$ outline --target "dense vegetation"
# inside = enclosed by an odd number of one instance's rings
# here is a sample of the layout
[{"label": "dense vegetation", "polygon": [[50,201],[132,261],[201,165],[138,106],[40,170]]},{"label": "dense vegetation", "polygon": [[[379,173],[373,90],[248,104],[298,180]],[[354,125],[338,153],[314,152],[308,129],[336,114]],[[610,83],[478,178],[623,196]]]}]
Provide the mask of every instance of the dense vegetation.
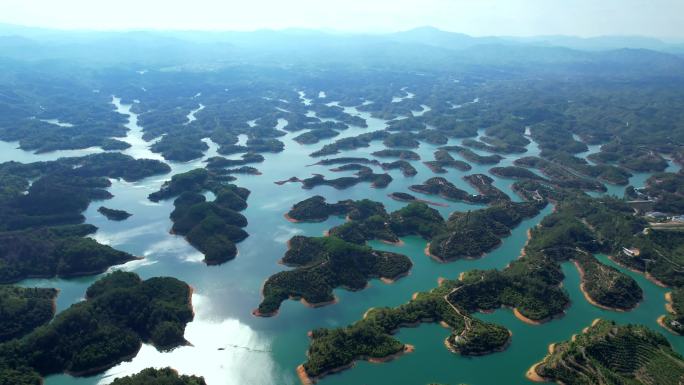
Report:
[{"label": "dense vegetation", "polygon": [[136,258],[131,255],[101,244],[91,238],[83,238],[97,229],[93,226],[80,224],[85,220],[82,214],[92,201],[111,198],[111,194],[105,189],[112,183],[106,178],[121,178],[130,182],[169,171],[169,166],[159,161],[139,159],[116,153],[104,153],[75,158],[64,158],[54,161],[25,164],[14,162],[0,163],[0,179],[2,186],[0,193],[0,283],[15,282],[28,277],[69,277],[101,273],[111,266],[126,262]]},{"label": "dense vegetation", "polygon": [[536,215],[545,206],[545,202],[541,203],[515,203],[510,202],[484,209],[465,212],[456,212],[451,215],[446,224],[446,230],[432,238],[429,247],[429,254],[441,260],[448,261],[464,258],[478,258],[500,244],[502,238],[510,234],[510,230],[519,224],[524,219]]},{"label": "dense vegetation", "polygon": [[552,352],[538,364],[529,370],[546,380],[571,385],[613,385],[624,384],[647,385],[679,385],[684,375],[684,362],[679,354],[673,351],[668,341],[662,336],[642,326],[636,325],[619,326],[609,321],[598,320],[571,340],[555,344]]},{"label": "dense vegetation", "polygon": [[334,236],[315,238],[296,236],[289,241],[290,248],[282,259],[283,264],[298,267],[293,270],[280,272],[272,276],[264,283],[263,290],[264,299],[254,314],[262,316],[269,316],[276,313],[282,301],[291,298],[300,299],[313,306],[321,305],[334,301],[332,290],[338,287],[343,287],[349,290],[362,290],[370,278],[396,279],[409,271],[412,265],[408,257],[395,253],[375,251],[368,247],[346,242]]},{"label": "dense vegetation", "polygon": [[286,215],[290,219],[298,221],[318,222],[326,220],[330,216],[341,216],[346,215],[349,219],[354,220],[366,219],[368,217],[377,214],[385,214],[384,206],[380,203],[366,199],[357,201],[349,200],[340,201],[333,204],[325,202],[325,198],[317,195],[306,199],[295,204]]},{"label": "dense vegetation", "polygon": [[438,173],[445,173],[447,172],[446,168],[451,168],[456,169],[462,171],[467,171],[472,168],[469,164],[463,161],[454,159],[447,150],[438,150],[434,152],[435,161],[427,161],[423,162],[426,166],[430,168],[433,172]]},{"label": "dense vegetation", "polygon": [[99,212],[106,217],[111,220],[120,221],[124,220],[133,215],[123,210],[121,210],[113,209],[102,206],[101,205],[98,209],[98,213]]},{"label": "dense vegetation", "polygon": [[202,377],[182,375],[180,375],[174,370],[168,367],[160,369],[148,368],[136,374],[129,376],[117,378],[110,384],[115,385],[206,385],[206,383]]},{"label": "dense vegetation", "polygon": [[[181,174],[177,174],[163,184],[159,191],[149,195],[149,199],[155,201],[166,199],[179,195],[174,201],[174,209],[170,215],[173,224],[171,232],[185,236],[189,243],[203,253],[207,264],[220,264],[232,259],[237,255],[237,248],[235,244],[245,239],[248,235],[242,228],[248,224],[246,218],[238,212],[246,208],[249,190],[228,183],[231,179],[216,171],[209,171],[205,169],[196,169]],[[216,199],[208,203],[202,192],[209,191],[214,192]]]},{"label": "dense vegetation", "polygon": [[[507,200],[506,194],[495,187],[491,185],[492,179],[484,175],[480,178],[476,177],[471,177],[466,179],[477,187],[482,195],[470,194],[466,191],[459,188],[444,178],[440,177],[431,178],[420,184],[413,185],[409,188],[413,191],[430,195],[438,195],[445,199],[477,204],[485,204],[495,202],[501,199]],[[474,174],[478,176],[483,174]]]},{"label": "dense vegetation", "polygon": [[416,325],[422,322],[444,322],[452,331],[446,342],[447,347],[454,352],[466,355],[478,355],[485,354],[505,348],[510,338],[510,334],[505,328],[470,317],[460,306],[449,299],[450,294],[460,291],[467,286],[460,282],[447,280],[440,283],[439,287],[427,292],[416,293],[410,302],[395,308],[373,308],[366,312],[363,319],[347,327],[335,329],[315,329],[310,334],[312,339],[303,368],[310,377],[319,378],[337,369],[344,368],[360,359],[382,359],[401,352],[406,346],[391,335],[400,328]]},{"label": "dense vegetation", "polygon": [[[354,186],[359,183],[368,182],[375,188],[384,188],[394,179],[388,174],[376,174],[369,168],[364,168],[355,173],[355,176],[349,176],[332,179],[326,179],[322,174],[315,174],[311,177],[303,179],[293,177],[287,180],[293,182],[301,182],[303,189],[311,189],[318,186],[325,185],[333,187],[337,189],[345,189]],[[275,182],[281,184],[288,181],[283,181],[284,182]]]},{"label": "dense vegetation", "polygon": [[479,164],[497,164],[504,158],[498,154],[486,155],[480,155],[468,148],[460,146],[444,146],[439,149],[451,152],[455,152],[468,161]]},{"label": "dense vegetation", "polygon": [[0,286],[0,343],[23,336],[37,327],[49,322],[52,318],[54,314],[54,301],[58,293],[56,289],[32,288],[23,288],[12,286]]},{"label": "dense vegetation", "polygon": [[48,278],[56,276],[63,277],[69,277],[98,274],[107,270],[110,266],[124,263],[136,259],[132,255],[98,243],[93,238],[82,237],[94,230],[91,225],[74,226],[32,229],[0,233],[0,283],[16,282],[29,277],[39,277]]},{"label": "dense vegetation", "polygon": [[183,337],[185,326],[193,317],[190,299],[191,290],[188,285],[173,278],[153,278],[143,281],[135,274],[119,271],[103,277],[88,288],[85,301],[75,304],[57,315],[51,323],[39,327],[23,337],[0,345],[0,378],[9,383],[20,385],[38,383],[41,377],[53,373],[67,372],[77,375],[83,375],[100,372],[136,354],[143,342],[149,342],[159,349],[170,349],[186,342]]}]

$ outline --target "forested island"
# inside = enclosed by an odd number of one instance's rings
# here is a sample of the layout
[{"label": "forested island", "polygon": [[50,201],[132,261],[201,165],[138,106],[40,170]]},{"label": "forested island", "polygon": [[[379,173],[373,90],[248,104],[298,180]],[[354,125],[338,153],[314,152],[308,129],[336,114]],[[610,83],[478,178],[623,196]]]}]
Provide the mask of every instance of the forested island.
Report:
[{"label": "forested island", "polygon": [[[171,180],[164,183],[159,191],[149,195],[150,200],[157,201],[178,196],[174,201],[174,209],[170,215],[173,225],[171,231],[176,234],[185,236],[189,243],[203,253],[207,264],[220,264],[232,259],[237,255],[237,248],[235,244],[245,239],[248,235],[242,228],[247,225],[247,218],[239,213],[247,207],[247,201],[250,191],[229,183],[230,179],[215,171],[210,171],[206,169],[197,169],[174,175]],[[202,192],[211,191],[216,197],[214,201],[208,202]]]},{"label": "forested island", "polygon": [[124,220],[131,216],[132,214],[122,210],[113,209],[102,206],[101,205],[98,209],[98,213],[99,212],[106,217],[111,220],[120,221]]},{"label": "forested island", "polygon": [[57,315],[53,321],[37,328],[20,338],[0,344],[0,377],[8,383],[24,385],[41,383],[42,376],[64,372],[79,376],[88,375],[101,372],[137,354],[143,342],[150,343],[160,350],[169,349],[186,343],[183,337],[185,326],[193,317],[191,301],[191,288],[183,282],[173,278],[153,278],[143,281],[136,274],[118,271],[101,278],[88,288],[85,301],[77,303]]},{"label": "forested island", "polygon": [[275,274],[264,283],[262,291],[264,298],[254,314],[260,316],[271,316],[276,314],[281,302],[289,298],[298,299],[310,306],[320,306],[336,301],[331,290],[340,286],[350,290],[361,290],[366,286],[370,278],[396,279],[408,273],[412,265],[408,257],[395,253],[376,251],[368,247],[346,242],[334,236],[315,238],[296,236],[288,241],[289,249],[281,261],[284,265],[297,267],[296,269]]},{"label": "forested island", "polygon": [[365,313],[363,319],[347,327],[333,330],[317,329],[310,332],[311,344],[307,353],[307,360],[298,370],[300,377],[307,379],[318,379],[326,375],[349,367],[357,360],[368,360],[372,362],[381,362],[411,350],[410,346],[403,344],[392,336],[399,328],[416,326],[422,322],[441,323],[450,329],[451,333],[445,342],[447,348],[455,353],[466,355],[481,355],[504,349],[511,338],[510,333],[505,328],[473,318],[457,303],[450,300],[450,295],[461,291],[466,285],[458,281],[442,280],[438,287],[428,292],[416,293],[408,303],[395,308],[372,308]]},{"label": "forested island", "polygon": [[541,382],[555,382],[569,385],[612,384],[675,385],[680,384],[684,373],[684,363],[682,356],[673,351],[669,342],[662,336],[643,326],[637,325],[621,326],[609,321],[597,319],[580,333],[573,336],[571,340],[553,344],[549,348],[549,355],[528,370],[527,376],[530,380]]},{"label": "forested island", "polygon": [[36,288],[24,288],[12,286],[0,286],[0,343],[23,336],[37,327],[49,322],[52,318],[55,311],[55,300],[59,291],[54,289]]},{"label": "forested island", "polygon": [[136,374],[129,376],[117,378],[110,384],[115,385],[207,385],[203,378],[203,377],[180,375],[173,369],[168,367],[160,369],[148,368]]}]

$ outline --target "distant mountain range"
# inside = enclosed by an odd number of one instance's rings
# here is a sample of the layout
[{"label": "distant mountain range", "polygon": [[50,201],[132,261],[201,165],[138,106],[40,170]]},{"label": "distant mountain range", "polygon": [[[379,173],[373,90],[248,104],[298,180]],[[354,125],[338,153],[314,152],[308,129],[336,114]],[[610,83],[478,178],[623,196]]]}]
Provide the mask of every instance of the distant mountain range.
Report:
[{"label": "distant mountain range", "polygon": [[475,66],[497,68],[523,68],[527,71],[547,71],[550,64],[564,72],[589,71],[598,75],[616,72],[632,74],[644,72],[659,76],[684,76],[684,44],[665,42],[654,38],[613,36],[589,38],[565,36],[515,37],[477,37],[425,27],[395,33],[373,34],[332,33],[306,29],[262,30],[251,32],[165,31],[128,31],[124,32],[55,30],[0,24],[0,59],[37,61],[56,60],[71,60],[94,65],[130,63],[161,66],[251,63],[264,63],[282,65],[298,64],[343,63],[366,67],[385,66],[400,66],[414,69],[429,68],[461,69]]}]

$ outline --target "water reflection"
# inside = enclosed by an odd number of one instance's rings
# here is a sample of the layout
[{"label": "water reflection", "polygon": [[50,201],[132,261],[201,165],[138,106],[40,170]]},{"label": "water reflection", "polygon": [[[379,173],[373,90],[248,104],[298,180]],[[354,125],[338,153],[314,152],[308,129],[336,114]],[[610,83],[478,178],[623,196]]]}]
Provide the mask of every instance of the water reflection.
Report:
[{"label": "water reflection", "polygon": [[271,342],[248,326],[235,319],[218,319],[210,312],[213,307],[210,298],[199,294],[193,294],[192,299],[195,311],[195,319],[186,326],[185,338],[191,344],[177,348],[170,352],[159,352],[153,346],[145,344],[134,359],[109,369],[97,384],[108,384],[118,377],[134,374],[148,367],[172,367],[182,374],[201,374],[209,384],[224,385],[258,385],[279,383],[275,378],[275,366],[270,355]]}]

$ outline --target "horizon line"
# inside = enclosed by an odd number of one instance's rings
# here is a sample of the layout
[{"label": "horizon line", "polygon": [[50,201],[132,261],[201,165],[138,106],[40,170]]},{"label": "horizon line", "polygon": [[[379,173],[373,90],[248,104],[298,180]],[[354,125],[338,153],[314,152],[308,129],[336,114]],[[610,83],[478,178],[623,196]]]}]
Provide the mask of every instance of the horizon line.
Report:
[{"label": "horizon line", "polygon": [[431,25],[421,25],[406,29],[390,30],[350,30],[321,27],[301,27],[295,26],[280,28],[263,27],[252,29],[229,29],[169,28],[142,27],[120,28],[91,28],[77,27],[73,28],[19,24],[0,20],[0,27],[18,28],[59,32],[66,33],[120,33],[141,32],[164,33],[243,33],[274,32],[300,31],[317,32],[332,35],[388,35],[413,31],[423,29],[431,29],[442,32],[462,35],[474,38],[522,38],[520,39],[555,37],[567,37],[587,40],[605,38],[643,38],[657,40],[663,43],[684,43],[684,36],[680,37],[632,34],[573,35],[567,34],[510,35],[504,34],[500,35],[488,34],[481,35],[469,34],[464,32],[445,29]]}]

